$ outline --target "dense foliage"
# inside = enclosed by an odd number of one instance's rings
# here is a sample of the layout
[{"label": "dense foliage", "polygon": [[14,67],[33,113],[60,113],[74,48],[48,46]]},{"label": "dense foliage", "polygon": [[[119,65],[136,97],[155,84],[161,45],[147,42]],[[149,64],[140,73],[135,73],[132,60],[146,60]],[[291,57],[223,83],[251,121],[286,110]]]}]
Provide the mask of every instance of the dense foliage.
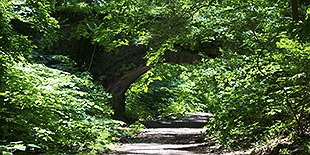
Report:
[{"label": "dense foliage", "polygon": [[[154,117],[160,115],[165,117],[182,115],[189,112],[202,111],[214,113],[214,117],[207,126],[206,136],[216,137],[219,143],[224,146],[237,149],[266,144],[271,146],[266,151],[271,150],[283,153],[304,153],[309,152],[309,73],[309,38],[309,9],[306,5],[302,5],[300,10],[305,18],[299,23],[290,22],[290,12],[283,6],[289,6],[288,2],[262,2],[242,3],[237,1],[233,4],[222,1],[221,5],[213,5],[212,9],[202,9],[204,17],[198,16],[199,22],[204,28],[196,27],[199,31],[217,29],[217,34],[205,31],[199,35],[210,37],[218,37],[227,41],[221,50],[223,56],[214,60],[208,60],[192,65],[171,66],[166,64],[157,67],[152,71],[142,77],[139,82],[133,85],[128,93],[127,105],[129,113],[138,118]],[[147,90],[143,87],[143,83],[148,86]]]},{"label": "dense foliage", "polygon": [[44,1],[15,1],[3,0],[0,4],[0,70],[0,125],[0,136],[1,152],[10,154],[15,151],[38,151],[61,152],[80,152],[84,151],[91,152],[106,151],[111,143],[116,140],[116,136],[124,132],[115,129],[121,123],[111,119],[112,111],[108,105],[107,101],[110,95],[106,93],[102,86],[93,83],[90,73],[79,72],[75,65],[74,61],[65,56],[57,55],[45,56],[41,50],[50,48],[55,40],[56,31],[59,26],[55,18],[51,17],[51,12],[54,6],[52,2]]},{"label": "dense foliage", "polygon": [[[143,76],[138,82],[133,85],[127,95],[127,112],[131,115],[137,118],[153,118],[157,116],[167,117],[176,116],[181,116],[191,112],[211,112],[214,116],[207,126],[206,136],[216,137],[220,145],[236,149],[252,146],[257,146],[268,143],[272,147],[276,147],[277,143],[283,143],[284,146],[289,148],[289,152],[300,146],[303,151],[308,152],[309,142],[309,107],[309,67],[304,63],[309,63],[309,45],[304,45],[301,49],[301,44],[288,39],[283,39],[277,43],[279,51],[275,51],[262,58],[255,56],[242,56],[223,51],[223,57],[219,59],[209,60],[192,65],[187,65],[173,66],[166,64],[157,67]],[[146,82],[148,84],[147,89],[141,89]]]},{"label": "dense foliage", "polygon": [[[0,11],[0,143],[5,145],[13,141],[21,140],[28,144],[36,144],[44,150],[65,152],[96,151],[104,151],[120,132],[115,128],[120,124],[110,118],[113,113],[108,104],[108,100],[111,96],[98,84],[94,83],[89,73],[81,71],[82,66],[76,66],[73,60],[62,54],[84,52],[87,57],[94,57],[95,50],[90,53],[88,45],[101,52],[115,53],[119,47],[143,46],[147,49],[144,55],[148,65],[156,65],[153,69],[143,75],[137,83],[133,84],[127,94],[127,114],[136,119],[159,116],[170,117],[183,115],[189,112],[211,112],[214,116],[207,126],[206,136],[211,136],[217,139],[218,143],[228,148],[238,149],[262,145],[271,145],[276,153],[309,153],[309,117],[310,113],[309,100],[310,23],[310,13],[309,2],[305,0],[296,1],[262,0],[217,0],[213,1],[197,0],[114,0],[107,1],[96,0],[1,0]],[[165,53],[178,51],[180,47],[197,53],[204,59],[194,64],[162,64]],[[207,54],[220,47],[221,56],[215,59],[210,59]],[[120,64],[126,68],[123,72],[135,66],[131,64]],[[61,51],[60,44],[65,44],[69,52]],[[72,45],[87,49],[71,48]],[[92,63],[93,58],[89,62],[88,71]]]},{"label": "dense foliage", "polygon": [[56,149],[63,149],[60,151],[82,151],[86,149],[100,150],[104,149],[106,144],[113,140],[110,132],[113,126],[113,121],[110,120],[111,111],[106,103],[108,96],[99,86],[94,85],[88,75],[71,75],[63,71],[46,67],[41,64],[31,64],[24,62],[20,62],[11,64],[4,78],[6,81],[1,94],[3,101],[1,105],[1,139],[6,143],[22,140],[26,143],[33,143],[38,144],[45,149],[56,151]]}]

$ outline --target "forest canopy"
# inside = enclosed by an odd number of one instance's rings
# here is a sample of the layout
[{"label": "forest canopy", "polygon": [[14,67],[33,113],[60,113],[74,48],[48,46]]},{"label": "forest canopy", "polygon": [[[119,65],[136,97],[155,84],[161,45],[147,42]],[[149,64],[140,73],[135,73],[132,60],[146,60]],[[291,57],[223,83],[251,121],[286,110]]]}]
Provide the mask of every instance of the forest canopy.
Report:
[{"label": "forest canopy", "polygon": [[[0,0],[0,151],[11,154],[13,150],[26,151],[39,149],[44,152],[60,152],[74,153],[81,152],[96,153],[108,151],[112,143],[133,133],[119,129],[125,122],[116,120],[115,113],[120,112],[112,105],[116,93],[109,92],[111,86],[137,69],[147,66],[151,69],[141,76],[128,88],[124,87],[124,115],[129,123],[140,119],[160,117],[180,117],[192,112],[210,112],[214,116],[206,126],[205,137],[217,138],[217,143],[228,149],[240,149],[256,147],[266,152],[306,154],[310,151],[309,129],[310,111],[310,66],[310,3],[306,0],[124,0]],[[190,63],[184,63],[184,57],[195,59]],[[170,53],[174,53],[172,61]],[[263,149],[267,145],[270,149]]]}]

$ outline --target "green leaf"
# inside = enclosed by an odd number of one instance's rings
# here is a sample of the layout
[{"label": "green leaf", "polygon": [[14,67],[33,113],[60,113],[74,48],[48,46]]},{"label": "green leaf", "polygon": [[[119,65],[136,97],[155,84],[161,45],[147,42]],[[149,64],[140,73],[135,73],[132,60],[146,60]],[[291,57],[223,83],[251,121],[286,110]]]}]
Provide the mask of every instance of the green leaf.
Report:
[{"label": "green leaf", "polygon": [[37,145],[33,144],[27,144],[27,147],[34,148],[41,149],[41,147]]},{"label": "green leaf", "polygon": [[13,153],[11,152],[2,151],[2,155],[13,155]]}]

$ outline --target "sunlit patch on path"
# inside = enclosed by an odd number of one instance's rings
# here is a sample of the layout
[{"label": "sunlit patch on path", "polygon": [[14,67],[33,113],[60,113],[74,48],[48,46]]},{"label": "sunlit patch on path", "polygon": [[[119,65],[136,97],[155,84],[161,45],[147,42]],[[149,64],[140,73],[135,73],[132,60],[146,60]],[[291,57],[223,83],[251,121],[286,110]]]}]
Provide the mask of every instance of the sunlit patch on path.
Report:
[{"label": "sunlit patch on path", "polygon": [[[205,122],[210,118],[209,114],[200,113],[198,114],[193,114],[184,118],[183,120],[162,120],[163,122],[156,120],[151,122],[147,125],[154,127],[154,128],[149,128],[144,130],[130,139],[125,143],[120,144],[116,149],[114,154],[124,154],[159,155],[196,155],[211,154],[231,154],[229,153],[225,153],[220,151],[219,147],[215,145],[215,142],[211,140],[205,140],[201,135],[204,130],[202,127]],[[234,153],[237,154],[247,154],[245,153]],[[197,122],[201,123],[199,127]],[[155,129],[156,125],[159,127]],[[169,129],[169,123],[171,127]]]},{"label": "sunlit patch on path", "polygon": [[142,132],[134,137],[133,138],[130,143],[125,144],[121,144],[117,150],[117,154],[193,154],[199,150],[192,151],[192,149],[200,147],[203,148],[208,144],[202,141],[201,136],[200,136],[203,130],[201,127],[200,129],[194,128],[154,128],[150,129],[146,129]]}]

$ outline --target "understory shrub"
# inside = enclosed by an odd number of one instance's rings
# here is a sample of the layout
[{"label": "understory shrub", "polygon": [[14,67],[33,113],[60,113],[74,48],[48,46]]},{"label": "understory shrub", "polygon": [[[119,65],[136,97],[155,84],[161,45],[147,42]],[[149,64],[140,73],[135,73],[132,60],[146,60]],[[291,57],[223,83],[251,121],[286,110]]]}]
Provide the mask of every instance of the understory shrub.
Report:
[{"label": "understory shrub", "polygon": [[25,61],[13,62],[5,64],[5,70],[6,74],[2,75],[0,93],[0,121],[1,125],[0,130],[0,140],[1,144],[8,144],[9,142],[22,141],[26,144],[35,144],[40,146],[43,151],[58,152],[106,151],[118,132],[115,128],[119,123],[111,119],[112,110],[107,104],[107,100],[110,96],[104,91],[103,87],[93,83],[91,77],[88,73],[77,73],[74,75],[64,71],[47,67],[42,64],[29,63]]},{"label": "understory shrub", "polygon": [[[309,68],[306,64],[310,63],[310,55],[309,44],[302,44],[289,39],[283,38],[277,44],[277,48],[270,52],[265,51],[261,56],[253,55],[255,56],[234,57],[214,63],[210,61],[206,64],[212,74],[207,74],[205,83],[214,84],[205,94],[208,105],[215,116],[207,126],[208,130],[208,135],[217,137],[218,141],[226,147],[238,148],[261,144],[275,138],[286,138],[291,142],[298,147],[302,147],[302,143],[307,142],[309,139],[309,110]],[[309,152],[308,148],[301,148],[302,151]],[[220,67],[214,66],[215,64]]]},{"label": "understory shrub", "polygon": [[126,113],[136,119],[148,118],[150,119],[158,116],[163,117],[180,117],[188,114],[186,113],[203,111],[205,106],[196,96],[198,94],[192,88],[195,84],[190,80],[188,75],[183,73],[191,72],[191,70],[195,68],[195,66],[187,65],[180,65],[162,64],[157,66],[145,74],[135,83],[131,87],[127,93],[126,106]]}]

